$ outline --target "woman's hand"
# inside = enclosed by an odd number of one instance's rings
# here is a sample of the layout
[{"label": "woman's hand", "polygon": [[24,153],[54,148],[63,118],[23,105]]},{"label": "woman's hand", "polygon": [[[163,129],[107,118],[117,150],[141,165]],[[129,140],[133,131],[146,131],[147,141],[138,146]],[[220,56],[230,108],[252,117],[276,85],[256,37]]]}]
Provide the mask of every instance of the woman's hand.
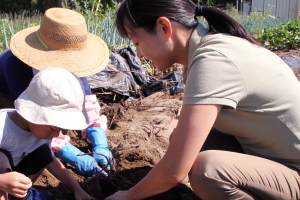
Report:
[{"label": "woman's hand", "polygon": [[1,190],[10,194],[18,198],[24,198],[27,194],[28,189],[32,186],[32,184],[31,179],[20,173],[16,172],[7,172],[9,173],[1,174],[0,177],[0,188]]},{"label": "woman's hand", "polygon": [[82,190],[74,192],[74,198],[77,200],[94,200],[95,198],[86,193],[84,190]]},{"label": "woman's hand", "polygon": [[107,200],[129,200],[126,196],[128,192],[128,190],[124,191],[118,191],[112,195],[104,199]]}]

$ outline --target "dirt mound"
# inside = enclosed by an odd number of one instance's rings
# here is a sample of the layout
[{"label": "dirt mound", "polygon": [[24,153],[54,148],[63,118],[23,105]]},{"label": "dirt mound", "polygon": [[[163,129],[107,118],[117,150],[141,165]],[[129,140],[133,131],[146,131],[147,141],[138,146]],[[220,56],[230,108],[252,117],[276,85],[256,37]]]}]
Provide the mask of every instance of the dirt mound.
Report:
[{"label": "dirt mound", "polygon": [[[96,176],[92,177],[86,177],[78,175],[74,167],[65,163],[65,165],[72,175],[88,193],[99,199],[103,199],[108,196],[119,190],[126,190],[132,187],[143,178],[160,159],[164,154],[168,146],[169,136],[176,126],[178,119],[178,114],[182,101],[182,94],[170,96],[162,92],[158,92],[146,98],[142,98],[135,101],[128,101],[119,103],[109,104],[102,106],[101,113],[107,116],[108,120],[108,124],[107,135],[109,146],[115,160],[116,173],[106,178],[101,179]],[[45,170],[36,182],[34,187],[38,189],[50,191],[52,195],[50,199],[73,199],[72,192]],[[158,199],[187,200],[198,199],[190,188],[187,180],[185,180],[172,189],[164,193],[147,199]],[[71,143],[80,149],[85,152],[91,151],[92,147],[88,140],[81,137],[80,133],[74,132],[69,132],[71,139]]]}]

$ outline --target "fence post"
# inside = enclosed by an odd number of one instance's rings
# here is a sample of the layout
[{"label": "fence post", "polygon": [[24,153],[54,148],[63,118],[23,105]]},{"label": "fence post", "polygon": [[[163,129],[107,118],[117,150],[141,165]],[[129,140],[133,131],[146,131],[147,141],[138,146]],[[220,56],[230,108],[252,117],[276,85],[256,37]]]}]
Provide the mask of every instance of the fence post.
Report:
[{"label": "fence post", "polygon": [[298,0],[298,6],[297,19],[298,21],[300,18],[300,0]]}]

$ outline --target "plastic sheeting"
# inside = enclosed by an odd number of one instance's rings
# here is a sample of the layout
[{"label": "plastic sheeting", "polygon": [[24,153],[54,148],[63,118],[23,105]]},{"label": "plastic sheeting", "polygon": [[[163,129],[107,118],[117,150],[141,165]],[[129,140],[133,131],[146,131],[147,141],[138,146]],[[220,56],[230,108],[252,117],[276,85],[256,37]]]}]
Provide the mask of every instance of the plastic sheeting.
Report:
[{"label": "plastic sheeting", "polygon": [[293,57],[290,57],[286,58],[282,58],[290,67],[293,71],[295,74],[299,73],[300,69],[300,59],[292,58]]},{"label": "plastic sheeting", "polygon": [[177,72],[172,72],[172,73],[164,77],[159,80],[151,80],[145,83],[141,88],[141,92],[142,92],[144,96],[148,96],[156,92],[162,91],[168,94],[173,95],[179,93],[183,93],[184,91],[184,87],[182,74]]},{"label": "plastic sheeting", "polygon": [[95,74],[88,77],[88,81],[92,90],[99,89],[105,89],[102,91],[110,91],[126,96],[139,97],[139,87],[149,80],[149,75],[142,66],[140,61],[130,47],[120,49],[120,50],[114,53],[110,53],[109,57],[110,61],[108,65],[101,71]]},{"label": "plastic sheeting", "polygon": [[183,92],[184,88],[184,84],[182,82],[182,75],[177,72],[171,74],[158,80],[151,76],[144,68],[141,63],[139,59],[130,47],[126,47],[121,49],[116,52],[110,54],[110,61],[108,65],[101,71],[91,76],[87,77],[92,91],[101,91],[106,92],[110,91],[124,96],[136,98],[140,97],[140,95],[147,96],[160,91],[164,91],[171,95],[178,93]]}]

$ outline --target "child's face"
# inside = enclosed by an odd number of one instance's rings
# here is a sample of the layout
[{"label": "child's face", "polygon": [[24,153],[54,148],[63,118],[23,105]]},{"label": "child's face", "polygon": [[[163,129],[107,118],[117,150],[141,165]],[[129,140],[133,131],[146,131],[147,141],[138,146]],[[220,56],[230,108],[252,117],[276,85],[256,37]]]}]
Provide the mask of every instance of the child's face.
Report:
[{"label": "child's face", "polygon": [[64,129],[59,128],[54,126],[46,125],[39,125],[28,122],[28,125],[30,130],[33,135],[39,139],[51,139],[58,136],[60,132],[61,130],[63,133],[67,131]]}]

